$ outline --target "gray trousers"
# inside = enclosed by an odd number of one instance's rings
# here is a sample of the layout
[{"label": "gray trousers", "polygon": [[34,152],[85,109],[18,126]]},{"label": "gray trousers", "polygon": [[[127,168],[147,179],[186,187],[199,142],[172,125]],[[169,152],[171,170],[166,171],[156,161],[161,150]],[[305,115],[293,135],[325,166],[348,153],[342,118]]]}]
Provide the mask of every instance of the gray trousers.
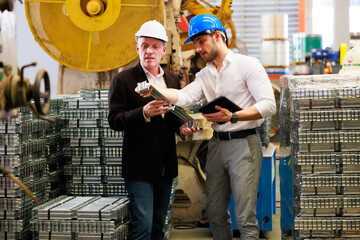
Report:
[{"label": "gray trousers", "polygon": [[208,147],[208,156],[205,169],[206,171],[206,186],[207,206],[206,208],[209,219],[212,225],[213,240],[233,240],[233,234],[230,215],[228,209],[231,197],[231,193],[233,193],[235,209],[236,222],[241,234],[241,239],[259,239],[259,232],[258,223],[256,217],[256,206],[259,180],[261,171],[262,159],[261,141],[256,133],[245,138],[226,140],[220,140],[214,137],[210,141]]}]

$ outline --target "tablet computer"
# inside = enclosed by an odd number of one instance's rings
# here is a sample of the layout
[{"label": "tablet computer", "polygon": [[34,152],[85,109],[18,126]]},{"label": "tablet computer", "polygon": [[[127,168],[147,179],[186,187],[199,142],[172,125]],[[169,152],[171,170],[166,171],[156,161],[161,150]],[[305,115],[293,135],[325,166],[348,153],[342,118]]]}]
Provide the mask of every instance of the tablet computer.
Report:
[{"label": "tablet computer", "polygon": [[243,109],[240,108],[240,107],[233,102],[227,98],[223,96],[220,96],[207,103],[203,106],[198,109],[201,112],[205,114],[214,113],[219,111],[216,109],[215,108],[216,105],[220,106],[220,107],[228,109],[231,112],[235,112]]}]

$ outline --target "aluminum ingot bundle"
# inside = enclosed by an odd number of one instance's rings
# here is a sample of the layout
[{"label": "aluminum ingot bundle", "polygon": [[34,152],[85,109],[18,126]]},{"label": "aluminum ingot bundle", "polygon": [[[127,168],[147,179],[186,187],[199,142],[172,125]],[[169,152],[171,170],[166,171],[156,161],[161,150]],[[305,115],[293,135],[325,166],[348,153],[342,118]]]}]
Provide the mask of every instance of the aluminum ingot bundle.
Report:
[{"label": "aluminum ingot bundle", "polygon": [[60,112],[64,105],[64,100],[69,97],[65,95],[60,95],[51,98],[51,106],[48,115],[48,117],[55,119],[55,123],[51,123],[47,121],[42,121],[47,125],[44,132],[44,138],[46,142],[47,146],[46,153],[45,153],[47,161],[48,167],[48,177],[50,185],[49,200],[64,194],[66,193],[66,187],[64,183],[66,181],[66,177],[63,172],[64,165],[69,162],[69,158],[65,157],[63,150],[65,143],[61,136],[61,130],[66,126],[66,122],[60,117]]},{"label": "aluminum ingot bundle", "polygon": [[288,113],[289,118],[284,115],[279,118],[284,120],[283,125],[290,126],[290,131],[283,131],[281,145],[290,147],[293,166],[294,204],[293,209],[295,218],[294,239],[315,238],[349,238],[360,235],[359,219],[360,205],[356,199],[360,199],[360,122],[360,78],[355,76],[337,75],[314,75],[312,76],[284,76],[281,80],[283,100],[282,113]]},{"label": "aluminum ingot bundle", "polygon": [[262,144],[262,146],[268,147],[270,140],[270,125],[271,119],[269,116],[268,118],[264,118],[264,122],[256,129],[260,137]]},{"label": "aluminum ingot bundle", "polygon": [[[46,202],[51,198],[64,193],[65,187],[60,191],[61,186],[64,181],[63,168],[62,164],[64,160],[62,153],[63,146],[60,131],[64,122],[58,119],[59,113],[59,109],[62,104],[61,99],[51,99],[52,103],[48,116],[55,119],[55,123],[51,123],[47,121],[40,120],[31,112],[30,108],[20,108],[18,117],[0,121],[0,164],[11,171],[13,175],[20,179],[24,184],[33,194],[40,203]],[[1,187],[0,194],[0,222],[0,239],[32,239],[32,235],[30,231],[30,222],[32,209],[35,205],[30,197],[14,182],[5,176],[0,176],[0,183]]]},{"label": "aluminum ingot bundle", "polygon": [[176,177],[173,181],[170,198],[169,207],[167,213],[163,230],[164,232],[164,239],[167,240],[170,238],[172,229],[173,229],[173,223],[171,219],[171,218],[173,214],[173,210],[172,203],[174,202],[175,198],[175,190],[178,185],[178,180]]},{"label": "aluminum ingot bundle", "polygon": [[62,129],[62,137],[66,140],[67,144],[64,150],[64,155],[71,158],[71,164],[65,165],[65,174],[69,176],[69,181],[67,185],[67,193],[71,195],[84,196],[92,196],[96,195],[101,196],[126,196],[124,181],[121,176],[121,168],[123,133],[111,130],[107,121],[108,109],[108,90],[102,89],[81,89],[77,97],[70,98],[65,101],[65,107],[61,114],[63,119],[67,121],[67,128]]},{"label": "aluminum ingot bundle", "polygon": [[126,239],[128,234],[129,202],[128,198],[111,197],[107,198],[103,197],[90,197],[60,196],[60,197],[34,208],[32,214],[31,228],[34,233],[33,239],[62,239],[60,238],[73,240],[78,239],[87,239],[97,237],[98,239],[119,240]]},{"label": "aluminum ingot bundle", "polygon": [[[48,174],[48,168],[45,153],[47,146],[46,141],[43,137],[43,132],[47,125],[33,116],[29,109],[25,108],[20,108],[18,117],[16,118],[1,120],[0,135],[0,163],[5,169],[9,169],[13,175],[21,181],[32,193],[37,198],[39,202],[43,202],[47,200],[49,191]],[[0,239],[31,239],[31,233],[29,229],[29,224],[32,207],[34,206],[32,199],[26,195],[22,188],[7,176],[1,174],[0,179]]]}]

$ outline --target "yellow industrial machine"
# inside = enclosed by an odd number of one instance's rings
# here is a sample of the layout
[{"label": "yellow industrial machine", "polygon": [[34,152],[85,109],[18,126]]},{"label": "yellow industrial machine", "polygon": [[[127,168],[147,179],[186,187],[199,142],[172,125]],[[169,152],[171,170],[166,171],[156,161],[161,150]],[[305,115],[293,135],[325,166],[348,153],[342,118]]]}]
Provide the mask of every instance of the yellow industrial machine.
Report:
[{"label": "yellow industrial machine", "polygon": [[[207,13],[216,15],[221,20],[225,27],[231,29],[231,37],[230,48],[235,45],[235,29],[231,20],[231,0],[224,0],[219,8],[202,1],[205,5],[201,4],[195,0],[180,1],[176,0],[164,2],[164,0],[49,0],[25,0],[25,9],[29,25],[35,39],[46,52],[57,61],[70,68],[88,72],[103,72],[122,67],[136,59],[137,55],[135,45],[134,34],[143,23],[149,20],[156,20],[163,23],[169,32],[171,45],[169,54],[173,55],[172,59],[179,58],[179,47],[182,40],[187,33],[183,32],[179,39],[175,24],[181,11],[187,10],[195,15]],[[193,49],[192,43],[184,46],[182,50]],[[181,66],[181,60],[176,63]]]},{"label": "yellow industrial machine", "polygon": [[[235,28],[233,23],[231,17],[233,11],[231,8],[232,0],[223,0],[220,7],[212,5],[207,2],[203,0],[183,0],[182,3],[181,10],[186,10],[190,11],[194,15],[207,14],[211,14],[216,16],[222,23],[225,29],[230,29],[231,33],[231,39],[229,43],[229,48],[233,48],[235,46],[236,36]],[[184,42],[188,36],[186,32],[182,32],[184,33],[180,33],[181,38],[181,42]],[[181,50],[188,50],[194,47],[188,44],[183,46]],[[203,3],[204,5],[200,4]]]},{"label": "yellow industrial machine", "polygon": [[135,44],[134,35],[143,22],[154,19],[163,22],[164,10],[164,5],[163,0],[50,0],[46,1],[40,0],[25,0],[25,8],[29,25],[35,39],[46,52],[57,61],[66,66],[75,69],[88,72],[97,72],[106,71],[124,66],[137,58],[137,54],[135,50]]}]

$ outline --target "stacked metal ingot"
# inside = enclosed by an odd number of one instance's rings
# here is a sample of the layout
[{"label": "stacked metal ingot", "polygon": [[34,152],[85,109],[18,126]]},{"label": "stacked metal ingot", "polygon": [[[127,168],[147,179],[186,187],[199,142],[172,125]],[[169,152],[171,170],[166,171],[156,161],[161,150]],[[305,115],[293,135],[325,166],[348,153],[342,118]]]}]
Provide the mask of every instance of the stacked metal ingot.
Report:
[{"label": "stacked metal ingot", "polygon": [[65,174],[70,177],[67,187],[67,194],[78,196],[125,196],[126,192],[123,178],[121,177],[122,165],[122,145],[123,137],[122,132],[114,131],[110,129],[107,119],[108,111],[108,89],[80,89],[78,97],[71,98],[64,100],[64,107],[61,113],[62,118],[68,122],[67,128],[62,129],[62,137],[67,140],[67,145],[64,149],[64,155],[71,158],[71,163],[64,167]]},{"label": "stacked metal ingot", "polygon": [[66,193],[66,177],[64,174],[64,166],[69,162],[70,158],[68,157],[64,157],[63,151],[64,145],[64,140],[61,136],[61,131],[66,125],[66,121],[60,117],[60,111],[63,107],[64,103],[64,100],[68,98],[66,95],[60,96],[51,97],[51,106],[47,117],[55,120],[54,123],[44,121],[47,125],[45,131],[44,138],[46,141],[47,146],[45,154],[47,161],[49,172],[49,184],[50,182],[49,200],[53,199],[57,197]]},{"label": "stacked metal ingot", "polygon": [[33,239],[43,240],[47,239],[70,240],[100,239],[107,240],[120,240],[127,239],[128,233],[129,205],[129,200],[125,197],[97,197],[61,196],[46,203],[36,207],[32,211],[31,228],[33,232]]},{"label": "stacked metal ingot", "polygon": [[168,211],[167,214],[165,221],[165,224],[163,229],[164,231],[164,239],[166,240],[170,239],[171,234],[173,226],[173,222],[172,222],[171,218],[173,214],[173,210],[172,203],[174,202],[175,198],[175,190],[178,185],[178,178],[175,178],[173,181],[170,198]]},{"label": "stacked metal ingot", "polygon": [[316,75],[312,76],[286,76],[281,79],[281,84],[289,93],[289,108],[291,123],[290,135],[291,147],[291,157],[293,161],[293,177],[294,195],[293,210],[295,219],[293,235],[295,239],[320,238],[349,238],[360,237],[360,129],[360,78],[355,76],[335,75]]},{"label": "stacked metal ingot", "polygon": [[264,118],[264,122],[258,127],[256,129],[260,137],[262,144],[262,146],[267,147],[268,147],[270,140],[270,127],[271,119],[269,116],[268,118]]},{"label": "stacked metal ingot", "polygon": [[[47,145],[44,135],[47,126],[47,122],[39,119],[33,114],[30,108],[20,107],[18,117],[0,121],[0,165],[11,172],[17,178],[28,188],[39,203],[45,202],[48,198],[50,187],[49,189],[48,171],[46,155]],[[31,239],[30,225],[31,211],[35,204],[32,199],[26,194],[22,188],[5,174],[0,174],[0,239],[10,240],[11,239]]]}]

